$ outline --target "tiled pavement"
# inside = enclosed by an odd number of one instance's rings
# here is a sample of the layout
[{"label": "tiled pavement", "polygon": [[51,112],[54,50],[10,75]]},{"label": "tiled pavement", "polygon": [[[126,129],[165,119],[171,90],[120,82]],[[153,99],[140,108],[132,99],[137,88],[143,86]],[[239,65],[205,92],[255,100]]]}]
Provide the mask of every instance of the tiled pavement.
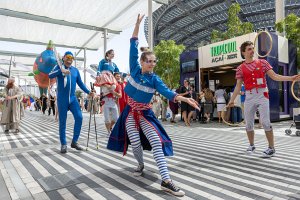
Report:
[{"label": "tiled pavement", "polygon": [[[144,152],[145,166],[145,174],[141,177],[134,177],[132,173],[136,163],[130,148],[127,156],[106,149],[107,139],[102,116],[97,115],[97,122],[99,138],[99,149],[96,150],[95,135],[92,130],[88,151],[79,152],[69,148],[67,154],[63,155],[59,153],[60,144],[58,142],[58,126],[53,117],[43,116],[38,112],[27,112],[21,124],[20,133],[13,133],[5,134],[0,131],[0,154],[1,158],[0,167],[1,171],[0,180],[0,199],[126,199],[176,199],[175,197],[160,191],[160,177],[155,163],[150,152]],[[274,124],[277,155],[270,159],[262,159],[261,152],[266,148],[266,141],[262,130],[257,131],[256,140],[257,152],[252,155],[246,155],[244,152],[247,147],[246,137],[243,128],[236,128],[216,123],[205,124],[193,123],[191,127],[186,127],[181,123],[174,124],[164,123],[165,128],[173,141],[175,156],[167,159],[171,176],[176,184],[186,192],[186,196],[180,199],[300,199],[300,137],[284,135],[284,130],[291,125],[289,121]],[[88,120],[89,114],[84,112],[84,120],[80,141],[84,146],[87,138]],[[68,141],[71,140],[73,125],[72,115],[69,115],[67,129]]]}]

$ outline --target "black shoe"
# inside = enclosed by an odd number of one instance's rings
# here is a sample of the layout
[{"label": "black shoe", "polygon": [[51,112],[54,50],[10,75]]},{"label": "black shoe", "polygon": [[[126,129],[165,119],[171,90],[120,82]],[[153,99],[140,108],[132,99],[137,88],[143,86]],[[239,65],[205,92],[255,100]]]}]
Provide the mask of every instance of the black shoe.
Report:
[{"label": "black shoe", "polygon": [[145,165],[137,165],[139,166],[135,169],[134,174],[134,176],[141,176],[143,172],[144,166]]},{"label": "black shoe", "polygon": [[19,129],[17,129],[16,128],[15,133],[19,133]]},{"label": "black shoe", "polygon": [[268,147],[263,153],[263,157],[273,157],[275,154],[275,149],[273,148]]},{"label": "black shoe", "polygon": [[170,181],[167,183],[163,181],[161,183],[161,188],[162,190],[170,193],[176,196],[180,196],[181,197],[185,195],[185,192],[180,189],[174,185],[175,184],[171,181]]},{"label": "black shoe", "polygon": [[5,130],[5,133],[9,133],[9,130]]},{"label": "black shoe", "polygon": [[61,145],[61,153],[63,154],[67,153],[67,145]]},{"label": "black shoe", "polygon": [[78,143],[73,143],[72,141],[71,146],[71,148],[75,148],[77,150],[82,151],[83,149],[84,148],[80,147]]}]

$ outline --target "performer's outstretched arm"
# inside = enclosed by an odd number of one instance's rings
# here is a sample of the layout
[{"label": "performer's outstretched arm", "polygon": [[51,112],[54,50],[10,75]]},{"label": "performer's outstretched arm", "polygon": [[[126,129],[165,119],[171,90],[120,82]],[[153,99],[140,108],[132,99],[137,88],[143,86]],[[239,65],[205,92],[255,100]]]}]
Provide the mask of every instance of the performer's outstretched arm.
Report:
[{"label": "performer's outstretched arm", "polygon": [[129,59],[130,73],[133,73],[136,68],[140,68],[140,65],[138,59],[138,39],[139,27],[142,20],[144,16],[139,14],[136,22],[135,27],[133,32],[132,37],[130,40],[130,52]]},{"label": "performer's outstretched arm", "polygon": [[197,102],[193,99],[191,98],[187,98],[177,94],[169,89],[158,76],[155,83],[155,87],[160,94],[161,94],[169,100],[174,102],[178,101],[182,101],[187,103],[191,105],[193,107],[199,110],[201,110],[200,109]]},{"label": "performer's outstretched arm", "polygon": [[155,88],[158,92],[169,100],[174,102],[176,101],[175,98],[178,94],[170,90],[163,82],[158,76],[157,79],[155,81]]},{"label": "performer's outstretched arm", "polygon": [[77,73],[78,73],[76,81],[78,85],[85,93],[90,94],[90,92],[87,88],[82,81],[79,71],[77,69]]},{"label": "performer's outstretched arm", "polygon": [[277,74],[272,70],[268,70],[267,73],[268,76],[272,79],[276,81],[291,81],[298,80],[300,79],[300,75],[298,74],[299,75],[288,76],[284,76]]},{"label": "performer's outstretched arm", "polygon": [[139,27],[141,22],[143,19],[145,15],[143,14],[144,15],[138,14],[137,20],[135,26],[132,36],[134,38],[138,38],[139,31]]}]

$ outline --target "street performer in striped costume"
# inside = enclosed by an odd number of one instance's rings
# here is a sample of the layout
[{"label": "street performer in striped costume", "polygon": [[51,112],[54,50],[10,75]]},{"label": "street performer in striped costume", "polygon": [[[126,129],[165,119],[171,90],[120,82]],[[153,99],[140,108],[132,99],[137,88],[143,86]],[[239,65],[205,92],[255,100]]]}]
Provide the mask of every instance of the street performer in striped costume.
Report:
[{"label": "street performer in striped costume", "polygon": [[132,37],[130,40],[130,74],[131,76],[125,88],[125,91],[128,96],[128,104],[123,111],[113,129],[108,143],[107,148],[113,150],[123,152],[125,156],[129,144],[132,144],[133,153],[138,163],[138,166],[134,173],[135,177],[142,175],[144,167],[143,153],[143,149],[148,150],[153,150],[153,156],[157,164],[162,180],[161,185],[161,189],[177,196],[183,196],[186,194],[181,190],[175,186],[170,177],[165,158],[164,156],[172,156],[173,154],[172,142],[165,131],[161,124],[155,116],[151,108],[151,100],[156,90],[161,94],[171,101],[181,101],[189,103],[192,106],[199,109],[196,101],[191,98],[187,98],[177,95],[177,93],[171,91],[153,71],[156,64],[156,58],[154,53],[147,51],[142,53],[139,64],[138,57],[138,38],[139,26],[144,16],[138,16]]}]

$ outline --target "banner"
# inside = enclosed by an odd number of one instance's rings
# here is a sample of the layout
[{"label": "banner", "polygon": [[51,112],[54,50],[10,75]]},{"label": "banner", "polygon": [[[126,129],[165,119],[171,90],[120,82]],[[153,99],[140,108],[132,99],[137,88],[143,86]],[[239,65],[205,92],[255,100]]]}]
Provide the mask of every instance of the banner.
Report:
[{"label": "banner", "polygon": [[253,32],[253,33],[248,34],[233,38],[219,42],[204,46],[200,47],[199,47],[198,51],[199,55],[199,68],[206,68],[226,65],[230,65],[235,63],[239,63],[243,61],[240,54],[240,49],[239,49],[242,43],[246,41],[251,41],[253,42],[255,38],[257,33]]}]

